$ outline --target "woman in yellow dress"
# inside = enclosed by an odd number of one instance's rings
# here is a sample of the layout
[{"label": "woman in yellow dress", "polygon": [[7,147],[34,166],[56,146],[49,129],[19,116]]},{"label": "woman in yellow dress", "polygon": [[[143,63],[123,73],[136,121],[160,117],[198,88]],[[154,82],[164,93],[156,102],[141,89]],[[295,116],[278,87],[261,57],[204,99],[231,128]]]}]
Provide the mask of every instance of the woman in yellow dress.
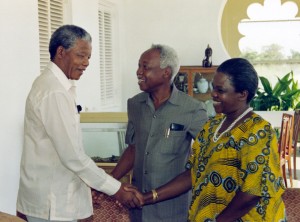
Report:
[{"label": "woman in yellow dress", "polygon": [[249,105],[256,92],[258,85],[258,77],[254,68],[246,59],[234,58],[226,61],[219,66],[213,80],[213,90],[211,94],[214,102],[214,108],[218,114],[207,122],[199,133],[193,145],[193,152],[187,164],[187,170],[169,183],[150,192],[144,194],[145,204],[154,204],[181,194],[192,188],[192,197],[188,221],[205,222],[220,222],[245,221],[256,222],[260,221],[273,222],[280,222],[285,221],[285,207],[281,197],[285,189],[281,173],[276,134],[270,123],[251,110]]}]

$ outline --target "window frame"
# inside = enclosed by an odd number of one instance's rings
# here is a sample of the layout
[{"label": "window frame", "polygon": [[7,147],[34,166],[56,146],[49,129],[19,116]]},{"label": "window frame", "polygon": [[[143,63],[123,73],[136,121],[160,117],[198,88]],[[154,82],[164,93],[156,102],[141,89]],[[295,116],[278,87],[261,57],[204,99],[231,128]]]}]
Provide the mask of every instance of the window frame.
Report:
[{"label": "window frame", "polygon": [[[253,3],[257,3],[264,4],[264,0],[246,0],[240,1],[232,0],[228,0],[225,4],[223,9],[223,13],[221,19],[221,37],[223,41],[223,45],[228,53],[232,58],[240,56],[241,52],[238,45],[239,41],[243,36],[239,33],[238,26],[239,22],[243,19],[248,17],[247,14],[247,9],[249,5]],[[296,16],[300,18],[300,1],[294,0],[281,0],[282,4],[286,2],[294,2],[298,7],[298,12]],[[235,10],[238,8],[240,10]]]},{"label": "window frame", "polygon": [[59,0],[38,0],[38,12],[39,34],[39,39],[40,61],[40,71],[42,72],[43,70],[47,65],[50,59],[49,50],[49,41],[53,32],[59,27],[63,25],[63,21],[64,9],[63,1]]},{"label": "window frame", "polygon": [[[117,110],[120,106],[120,102],[121,98],[119,90],[120,86],[120,79],[121,77],[117,75],[118,71],[118,63],[119,65],[118,57],[119,53],[118,48],[118,40],[117,42],[118,32],[117,28],[118,20],[118,16],[117,12],[116,7],[113,3],[103,0],[99,0],[98,15],[99,39],[99,46],[98,50],[99,56],[99,97],[101,110]],[[100,16],[102,12],[103,17]]]}]

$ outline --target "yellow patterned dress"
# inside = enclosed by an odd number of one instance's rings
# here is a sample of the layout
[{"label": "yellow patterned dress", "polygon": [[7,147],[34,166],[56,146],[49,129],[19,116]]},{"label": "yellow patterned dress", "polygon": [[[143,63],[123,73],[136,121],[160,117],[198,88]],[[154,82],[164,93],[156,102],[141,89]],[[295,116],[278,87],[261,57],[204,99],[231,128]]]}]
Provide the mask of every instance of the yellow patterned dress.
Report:
[{"label": "yellow patterned dress", "polygon": [[207,122],[203,129],[197,136],[193,145],[193,154],[187,164],[187,168],[191,169],[192,179],[192,200],[189,212],[189,221],[204,222],[214,221],[217,215],[228,205],[235,195],[237,190],[261,197],[259,203],[245,215],[237,221],[243,221],[256,222],[260,221],[273,222],[280,222],[285,221],[285,207],[281,197],[285,189],[283,180],[280,169],[280,165],[276,135],[270,124],[255,113],[241,124],[223,135],[217,142],[213,142],[212,137],[217,127],[225,116],[219,115]]}]

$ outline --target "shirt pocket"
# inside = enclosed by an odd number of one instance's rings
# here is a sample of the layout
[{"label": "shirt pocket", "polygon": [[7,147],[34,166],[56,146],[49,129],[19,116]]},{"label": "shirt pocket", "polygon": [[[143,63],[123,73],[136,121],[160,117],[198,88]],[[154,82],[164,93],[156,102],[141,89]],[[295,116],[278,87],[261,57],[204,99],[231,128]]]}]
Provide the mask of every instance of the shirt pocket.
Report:
[{"label": "shirt pocket", "polygon": [[163,139],[162,145],[160,149],[160,153],[165,154],[177,154],[181,152],[181,150],[184,150],[184,141],[186,137],[186,132],[185,130],[181,131],[174,131],[170,130],[169,133],[165,133],[165,135]]}]

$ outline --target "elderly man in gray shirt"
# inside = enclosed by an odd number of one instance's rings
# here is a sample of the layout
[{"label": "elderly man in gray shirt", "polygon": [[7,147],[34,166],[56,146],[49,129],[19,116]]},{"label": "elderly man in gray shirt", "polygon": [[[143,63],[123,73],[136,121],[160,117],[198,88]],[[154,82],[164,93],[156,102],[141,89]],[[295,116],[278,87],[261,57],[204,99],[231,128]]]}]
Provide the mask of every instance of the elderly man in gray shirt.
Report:
[{"label": "elderly man in gray shirt", "polygon": [[131,221],[136,222],[156,222],[160,221],[167,222],[179,222],[186,221],[188,212],[189,202],[189,191],[172,199],[155,204],[156,201],[159,196],[154,189],[169,181],[185,171],[185,165],[190,152],[191,142],[207,120],[207,113],[202,103],[190,97],[176,88],[172,82],[174,75],[179,71],[179,61],[176,52],[171,47],[164,45],[152,45],[152,47],[143,53],[140,58],[137,73],[138,83],[140,88],[143,92],[128,100],[128,125],[126,135],[126,142],[128,145],[112,174],[116,179],[120,178],[133,168],[133,176],[132,183],[138,188],[140,192],[147,192],[152,191],[153,195],[153,199],[152,204],[136,209],[131,209]]}]

